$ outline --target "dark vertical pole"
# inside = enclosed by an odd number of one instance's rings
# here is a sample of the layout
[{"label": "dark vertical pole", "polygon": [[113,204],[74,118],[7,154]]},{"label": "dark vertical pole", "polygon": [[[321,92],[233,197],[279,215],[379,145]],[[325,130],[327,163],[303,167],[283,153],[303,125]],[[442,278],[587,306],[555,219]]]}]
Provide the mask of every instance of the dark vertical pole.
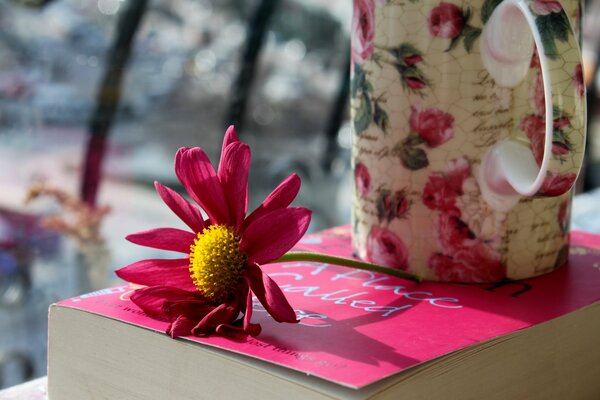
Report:
[{"label": "dark vertical pole", "polygon": [[233,83],[230,98],[230,102],[226,116],[225,126],[235,125],[238,133],[242,131],[247,102],[253,81],[259,54],[263,44],[269,21],[280,0],[262,0],[248,23],[248,30],[245,43],[239,72]]},{"label": "dark vertical pole", "polygon": [[82,200],[91,206],[95,206],[101,174],[103,160],[106,147],[106,143],[119,103],[121,95],[121,86],[122,78],[130,56],[132,43],[139,25],[147,7],[147,0],[129,0],[121,4],[125,7],[120,14],[118,19],[115,39],[108,54],[103,78],[96,96],[96,105],[88,125],[88,132],[89,136],[87,146],[84,169],[80,190]]},{"label": "dark vertical pole", "polygon": [[322,165],[324,170],[329,172],[338,149],[337,144],[337,136],[342,122],[347,111],[348,106],[350,74],[350,47],[346,47],[346,58],[345,67],[342,72],[337,95],[334,101],[332,109],[329,115],[325,129],[325,133],[327,141],[325,152],[323,155]]}]

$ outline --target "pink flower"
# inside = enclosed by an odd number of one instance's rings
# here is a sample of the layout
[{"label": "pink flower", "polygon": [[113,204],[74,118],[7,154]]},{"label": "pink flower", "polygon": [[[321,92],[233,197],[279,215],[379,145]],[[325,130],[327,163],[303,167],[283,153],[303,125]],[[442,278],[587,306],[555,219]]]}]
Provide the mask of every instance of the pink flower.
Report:
[{"label": "pink flower", "polygon": [[428,261],[428,266],[440,280],[450,282],[493,282],[501,280],[505,277],[505,270],[502,264],[500,255],[483,242],[479,241],[472,246],[464,248],[451,255],[447,255],[436,253],[431,256]]},{"label": "pink flower", "polygon": [[412,54],[414,55],[410,55],[403,58],[404,62],[409,66],[413,66],[423,61],[423,57],[421,55],[417,54]]},{"label": "pink flower", "polygon": [[407,86],[411,89],[416,90],[420,90],[426,87],[428,85],[424,81],[418,78],[414,77],[409,77],[404,79]]},{"label": "pink flower", "polygon": [[375,0],[353,0],[353,7],[352,34],[351,41],[352,49],[351,54],[353,62],[361,64],[372,56],[374,47],[373,42],[375,34]]},{"label": "pink flower", "polygon": [[[570,152],[571,150],[570,146],[568,142],[557,140],[552,141],[552,154],[560,156],[560,155],[564,155]],[[571,125],[569,118],[565,116],[554,119],[553,124],[553,128],[556,132],[568,127]]]},{"label": "pink flower", "polygon": [[530,141],[530,145],[535,159],[538,165],[541,165],[543,157],[545,136],[545,123],[544,118],[534,115],[528,115],[523,118],[519,126],[526,134]]},{"label": "pink flower", "polygon": [[441,2],[438,6],[432,9],[428,18],[428,25],[430,33],[434,36],[439,37],[453,39],[459,35],[463,28],[465,22],[463,12],[459,7],[451,3]]},{"label": "pink flower", "polygon": [[534,111],[535,115],[542,117],[546,116],[545,115],[545,98],[543,82],[541,71],[538,71],[533,81],[533,83],[530,89],[530,99],[531,105]]},{"label": "pink flower", "polygon": [[576,89],[577,94],[582,98],[585,94],[585,86],[583,73],[583,69],[581,64],[577,64],[575,67],[573,75],[573,79]]},{"label": "pink flower", "polygon": [[534,47],[534,49],[530,63],[529,69],[530,68],[540,68],[541,66],[539,56],[537,49],[537,48]]},{"label": "pink flower", "polygon": [[462,195],[463,191],[462,187],[464,182],[471,174],[470,165],[466,159],[462,158],[449,161],[446,173],[435,172],[430,174],[422,195],[422,201],[428,208],[441,211],[445,213],[461,214],[456,206],[456,197]]},{"label": "pink flower", "polygon": [[419,134],[429,147],[436,147],[444,143],[453,138],[454,134],[453,126],[454,122],[454,117],[450,114],[434,108],[422,110],[413,107],[409,121],[411,129],[415,132]]},{"label": "pink flower", "polygon": [[393,219],[405,217],[410,207],[410,202],[406,195],[405,189],[397,191],[392,195],[391,191],[387,190],[383,190],[380,195],[377,201],[377,208],[378,216],[380,221],[385,220],[389,222]]},{"label": "pink flower", "polygon": [[544,118],[536,115],[526,115],[522,120],[520,124],[520,129],[524,131],[529,139],[538,136],[544,136],[545,132],[545,123]]},{"label": "pink flower", "polygon": [[[538,165],[542,163],[545,141],[545,122],[543,116],[527,115],[522,120],[519,126],[526,134],[530,141],[530,145],[535,159]],[[562,155],[567,154],[570,150],[569,146],[565,143],[558,141],[554,141],[552,144],[552,153],[555,155]],[[553,129],[558,130],[570,126],[570,120],[566,117],[558,117],[553,122]]]},{"label": "pink flower", "polygon": [[[166,332],[172,337],[221,333],[233,329],[255,336],[260,332],[260,325],[251,323],[253,293],[277,322],[296,322],[296,315],[278,285],[260,269],[260,265],[277,259],[295,245],[305,232],[310,222],[310,210],[298,207],[288,207],[299,191],[300,181],[297,175],[292,175],[281,183],[256,210],[246,217],[248,197],[248,176],[251,154],[249,146],[239,141],[232,126],[226,132],[223,143],[220,164],[216,172],[202,148],[182,148],[177,151],[175,162],[175,172],[188,194],[204,211],[209,218],[204,219],[199,208],[174,191],[156,182],[156,190],[167,206],[190,228],[192,232],[174,228],[156,228],[127,236],[128,240],[139,245],[181,253],[183,257],[174,259],[149,259],[136,262],[116,271],[117,275],[124,280],[147,287],[135,291],[130,299],[150,317],[170,323]],[[243,321],[237,322],[240,313],[244,314]]]},{"label": "pink flower", "polygon": [[434,225],[435,234],[439,244],[447,253],[455,253],[461,249],[469,246],[476,237],[465,222],[461,220],[458,214],[453,212],[454,213],[440,213],[437,218]]},{"label": "pink flower", "polygon": [[394,268],[405,270],[408,268],[407,262],[408,258],[408,249],[401,239],[391,231],[381,227],[373,226],[368,234],[366,246],[367,250],[366,259],[370,262]]},{"label": "pink flower", "polygon": [[464,181],[471,175],[470,162],[464,158],[459,158],[448,161],[447,169],[445,174],[447,183],[451,189],[455,191],[460,196],[463,192],[462,188]]},{"label": "pink flower", "polygon": [[456,201],[457,193],[449,184],[445,176],[440,173],[431,173],[429,176],[422,195],[422,201],[428,208],[444,212],[459,211],[455,205]]},{"label": "pink flower", "polygon": [[552,145],[552,153],[555,155],[564,155],[570,152],[570,148],[564,143],[560,142],[553,142]]},{"label": "pink flower", "polygon": [[551,13],[558,13],[562,11],[562,7],[559,1],[553,0],[534,0],[531,4],[531,8],[534,13],[538,15],[547,15]]},{"label": "pink flower", "polygon": [[367,168],[364,164],[359,162],[355,166],[354,172],[355,178],[355,182],[356,188],[359,194],[364,197],[368,195],[370,191],[371,187],[371,178],[369,172]]},{"label": "pink flower", "polygon": [[401,218],[407,214],[410,205],[410,203],[404,192],[405,191],[397,191],[394,196],[396,205],[395,214],[396,217]]},{"label": "pink flower", "polygon": [[570,126],[571,125],[570,120],[568,117],[562,116],[564,117],[559,117],[554,119],[553,122],[553,127],[555,130],[559,130]]},{"label": "pink flower", "polygon": [[577,177],[576,173],[571,173],[561,174],[549,172],[546,177],[541,187],[540,192],[546,195],[551,196],[557,196],[565,193],[570,190],[574,183]]}]

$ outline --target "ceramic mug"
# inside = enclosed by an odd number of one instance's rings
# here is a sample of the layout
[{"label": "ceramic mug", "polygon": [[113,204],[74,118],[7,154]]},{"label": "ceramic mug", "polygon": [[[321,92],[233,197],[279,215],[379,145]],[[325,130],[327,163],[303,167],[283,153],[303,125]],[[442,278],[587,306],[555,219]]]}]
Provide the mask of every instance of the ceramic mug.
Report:
[{"label": "ceramic mug", "polygon": [[572,189],[583,160],[585,137],[585,96],[580,49],[577,42],[581,3],[550,0],[433,0],[354,0],[352,35],[351,110],[353,133],[352,161],[354,176],[352,211],[353,245],[361,259],[414,272],[430,280],[461,282],[491,282],[535,276],[552,270],[564,263],[568,249],[568,217]]}]

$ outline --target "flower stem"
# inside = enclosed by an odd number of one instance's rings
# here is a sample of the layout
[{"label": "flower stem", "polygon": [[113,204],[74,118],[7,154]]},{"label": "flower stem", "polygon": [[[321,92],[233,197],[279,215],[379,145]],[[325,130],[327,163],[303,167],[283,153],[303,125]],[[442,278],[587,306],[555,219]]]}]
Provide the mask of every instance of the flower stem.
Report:
[{"label": "flower stem", "polygon": [[402,270],[392,268],[353,259],[346,258],[311,252],[289,252],[270,263],[286,262],[301,261],[318,262],[344,266],[361,270],[369,271],[383,274],[418,282],[422,282],[422,277]]}]

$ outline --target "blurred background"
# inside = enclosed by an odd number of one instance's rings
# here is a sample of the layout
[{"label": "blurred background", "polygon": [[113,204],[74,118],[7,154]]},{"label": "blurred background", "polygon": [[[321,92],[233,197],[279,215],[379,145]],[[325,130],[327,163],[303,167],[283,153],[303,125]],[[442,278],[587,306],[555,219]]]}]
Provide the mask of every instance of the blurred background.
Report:
[{"label": "blurred background", "polygon": [[[126,234],[159,226],[183,226],[155,194],[153,180],[182,191],[173,171],[174,154],[180,146],[202,146],[214,162],[218,160],[223,135],[228,125],[235,124],[240,138],[249,143],[253,151],[250,208],[256,207],[277,184],[292,172],[300,173],[304,185],[296,202],[314,210],[311,231],[349,222],[349,151],[351,139],[347,113],[349,42],[352,2],[347,0],[104,0],[0,1],[0,389],[45,373],[46,333],[48,303],[117,283],[112,271],[133,261],[153,257],[152,250],[130,244],[123,239]],[[101,224],[80,201],[112,208]],[[33,187],[35,199],[25,204],[26,193]],[[57,215],[50,230],[43,218]]]},{"label": "blurred background", "polygon": [[[202,146],[215,162],[219,156],[222,136],[228,125],[235,124],[240,138],[253,148],[250,208],[256,207],[281,180],[294,171],[300,174],[304,185],[296,202],[314,210],[311,231],[350,222],[350,157],[351,135],[348,117],[349,30],[352,12],[351,0],[0,0],[0,389],[46,373],[47,308],[51,302],[117,283],[111,271],[134,261],[154,257],[152,250],[131,245],[123,239],[126,234],[157,226],[183,226],[154,193],[153,180],[182,191],[173,171],[173,156],[180,146]],[[588,159],[578,187],[580,206],[574,209],[573,223],[576,228],[590,222],[577,212],[589,209],[594,200],[589,196],[600,181],[600,140],[596,140],[596,60],[600,31],[596,1],[588,2],[584,20],[584,65],[590,111]],[[600,233],[600,225],[584,227]]]}]

